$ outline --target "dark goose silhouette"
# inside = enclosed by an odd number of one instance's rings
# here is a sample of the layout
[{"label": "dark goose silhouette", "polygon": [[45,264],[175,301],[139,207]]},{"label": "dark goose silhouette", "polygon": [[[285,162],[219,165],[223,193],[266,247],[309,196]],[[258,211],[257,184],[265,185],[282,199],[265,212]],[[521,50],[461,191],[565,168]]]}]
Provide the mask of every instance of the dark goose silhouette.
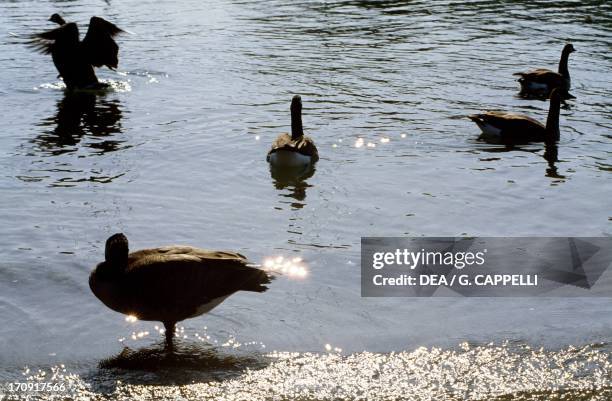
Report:
[{"label": "dark goose silhouette", "polygon": [[98,264],[90,276],[89,285],[95,296],[111,309],[124,314],[132,315],[142,320],[163,322],[165,328],[166,344],[171,349],[176,322],[195,317],[210,311],[229,296],[238,291],[264,292],[273,278],[269,273],[251,266],[243,255],[232,252],[207,250],[186,246],[171,246],[140,250],[129,254],[128,241],[125,235],[118,233],[107,239],[105,249],[105,261]]},{"label": "dark goose silhouette", "polygon": [[309,137],[304,135],[301,115],[302,109],[301,96],[295,95],[292,100],[290,108],[291,114],[291,136],[287,133],[279,135],[273,143],[271,148],[267,155],[267,160],[272,166],[279,167],[295,167],[306,166],[319,160],[318,152],[313,140]]},{"label": "dark goose silhouette", "polygon": [[49,21],[53,22],[61,26],[65,24],[66,24],[66,22],[59,14],[55,13],[49,18]]},{"label": "dark goose silhouette", "polygon": [[534,119],[524,115],[506,112],[493,111],[467,116],[478,125],[482,132],[482,138],[488,142],[512,144],[517,144],[533,142],[545,142],[558,141],[560,136],[559,129],[560,97],[558,89],[553,89],[550,96],[550,105],[547,120],[545,125]]},{"label": "dark goose silhouette", "polygon": [[568,63],[569,55],[576,50],[572,44],[566,44],[563,48],[557,72],[552,71],[548,69],[537,69],[526,72],[520,72],[513,74],[520,77],[518,80],[521,85],[521,94],[542,95],[549,96],[552,90],[557,88],[564,97],[572,97],[569,93],[571,86],[571,80],[568,68]]},{"label": "dark goose silhouette", "polygon": [[92,16],[86,36],[81,42],[77,24],[72,22],[68,23],[58,14],[53,14],[50,20],[60,25],[60,27],[42,33],[31,35],[29,44],[38,51],[45,54],[51,54],[54,63],[68,90],[83,89],[103,89],[109,85],[99,82],[95,74],[94,67],[100,67],[105,65],[111,69],[118,68],[118,46],[113,38],[118,34],[124,32],[115,25],[99,17]]}]

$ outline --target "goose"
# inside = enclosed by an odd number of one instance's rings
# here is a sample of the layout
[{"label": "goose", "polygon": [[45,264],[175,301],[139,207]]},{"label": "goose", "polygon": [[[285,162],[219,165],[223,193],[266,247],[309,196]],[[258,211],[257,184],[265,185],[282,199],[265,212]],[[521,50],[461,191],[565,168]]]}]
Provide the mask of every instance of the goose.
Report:
[{"label": "goose", "polygon": [[534,142],[545,142],[558,141],[560,136],[559,129],[560,97],[559,90],[553,89],[550,96],[550,105],[547,120],[545,125],[530,117],[524,115],[506,112],[493,111],[467,116],[478,125],[482,132],[482,138],[488,141],[511,144]]},{"label": "goose", "polygon": [[105,245],[105,260],[97,265],[90,275],[89,286],[95,296],[112,310],[147,321],[160,321],[164,324],[166,345],[172,349],[175,324],[180,321],[198,316],[210,311],[231,295],[238,291],[265,292],[273,277],[267,272],[252,266],[243,255],[233,252],[208,250],[179,245],[140,250],[129,254],[128,239],[123,233],[117,233],[108,238]]},{"label": "goose", "polygon": [[309,137],[304,135],[301,115],[302,107],[301,96],[295,95],[292,99],[290,108],[291,114],[291,136],[287,133],[279,135],[273,143],[271,148],[267,155],[267,160],[273,167],[303,167],[314,163],[319,159],[318,152],[313,140]]},{"label": "goose", "polygon": [[563,95],[570,97],[569,92],[571,85],[571,80],[568,68],[568,60],[569,56],[572,52],[576,51],[572,44],[568,43],[563,48],[557,72],[552,71],[548,69],[537,69],[526,72],[519,72],[512,75],[521,76],[518,80],[521,86],[521,93],[528,94],[536,94],[549,95],[551,91],[555,88],[559,89]]},{"label": "goose", "polygon": [[91,17],[87,33],[82,41],[79,38],[79,31],[76,23],[67,23],[59,14],[53,14],[49,20],[60,25],[59,27],[42,33],[31,35],[29,44],[36,50],[44,54],[51,54],[54,63],[68,90],[83,89],[101,89],[109,86],[99,82],[94,71],[94,67],[106,66],[113,70],[118,67],[118,47],[113,37],[124,31],[113,24],[100,17]]}]

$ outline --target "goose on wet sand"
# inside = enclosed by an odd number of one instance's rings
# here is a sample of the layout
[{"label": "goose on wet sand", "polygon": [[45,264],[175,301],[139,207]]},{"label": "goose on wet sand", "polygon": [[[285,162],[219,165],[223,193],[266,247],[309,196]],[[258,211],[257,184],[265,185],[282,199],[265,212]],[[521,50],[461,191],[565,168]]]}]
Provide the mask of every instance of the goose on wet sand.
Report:
[{"label": "goose on wet sand", "polygon": [[81,89],[101,89],[108,86],[99,82],[93,68],[105,65],[111,69],[117,68],[118,62],[118,47],[113,37],[124,31],[115,25],[99,17],[91,17],[87,33],[81,42],[79,35],[79,31],[76,23],[66,23],[61,16],[55,14],[51,16],[50,21],[57,23],[59,27],[48,31],[30,36],[30,45],[39,52],[46,54],[51,54],[54,63],[68,90]]},{"label": "goose on wet sand", "polygon": [[553,89],[550,98],[550,105],[547,120],[545,125],[534,119],[524,115],[512,113],[495,111],[486,112],[481,114],[470,115],[469,118],[476,123],[482,132],[482,138],[487,141],[499,143],[512,144],[516,144],[534,142],[545,142],[558,141],[560,136],[559,129],[560,97],[558,89]]},{"label": "goose on wet sand", "polygon": [[270,274],[251,265],[243,255],[234,252],[206,250],[187,246],[168,246],[159,248],[145,249],[130,253],[126,236],[120,233],[107,238],[105,249],[105,261],[98,264],[91,274],[89,280],[89,286],[96,297],[112,310],[135,317],[141,320],[164,322],[166,343],[171,348],[176,323],[185,319],[198,316],[211,310],[237,291],[264,292],[273,278]]},{"label": "goose on wet sand", "polygon": [[279,135],[273,143],[271,148],[267,155],[267,160],[274,167],[300,167],[309,165],[316,162],[319,159],[318,152],[313,140],[309,137],[304,135],[302,121],[302,104],[300,95],[295,95],[292,100],[290,108],[291,112],[291,136],[287,133]]},{"label": "goose on wet sand", "polygon": [[576,50],[572,44],[566,44],[563,49],[557,72],[552,71],[548,69],[537,69],[526,72],[515,73],[516,76],[521,76],[518,80],[521,85],[521,93],[526,94],[544,95],[548,96],[553,89],[557,88],[561,93],[567,97],[572,97],[568,94],[571,87],[571,80],[568,68],[568,61],[569,55]]}]

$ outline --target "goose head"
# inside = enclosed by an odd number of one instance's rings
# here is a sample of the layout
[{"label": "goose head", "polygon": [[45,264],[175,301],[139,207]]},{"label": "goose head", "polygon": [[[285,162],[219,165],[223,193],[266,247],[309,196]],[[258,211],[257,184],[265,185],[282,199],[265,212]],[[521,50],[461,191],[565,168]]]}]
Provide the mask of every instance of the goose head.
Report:
[{"label": "goose head", "polygon": [[302,106],[301,95],[296,95],[294,96],[293,96],[290,108],[291,112],[300,112],[301,114]]},{"label": "goose head", "polygon": [[563,51],[564,54],[568,54],[572,53],[576,51],[573,45],[574,44],[569,43],[564,46]]},{"label": "goose head", "polygon": [[54,13],[48,20],[57,24],[61,25],[65,24],[65,21],[58,13]]},{"label": "goose head", "polygon": [[108,238],[106,242],[105,249],[105,260],[107,264],[116,268],[124,268],[127,266],[129,250],[128,241],[126,236],[121,233],[117,233]]}]

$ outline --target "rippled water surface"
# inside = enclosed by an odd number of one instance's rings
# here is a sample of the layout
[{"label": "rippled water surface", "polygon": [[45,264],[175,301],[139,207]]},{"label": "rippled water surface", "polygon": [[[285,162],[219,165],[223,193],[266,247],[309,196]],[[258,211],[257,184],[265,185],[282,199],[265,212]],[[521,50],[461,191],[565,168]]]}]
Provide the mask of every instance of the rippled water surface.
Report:
[{"label": "rippled water surface", "polygon": [[[373,299],[359,297],[359,237],[376,235],[611,236],[612,5],[605,1],[266,1],[132,1],[103,0],[10,1],[0,2],[0,104],[3,125],[0,134],[0,381],[57,382],[71,385],[71,397],[79,399],[133,398],[188,399],[468,399],[583,400],[612,398],[612,305],[608,299]],[[257,263],[270,256],[302,257],[309,269],[306,279],[277,279],[267,294],[236,294],[209,315],[183,322],[178,354],[170,357],[161,351],[161,333],[154,323],[128,322],[96,301],[86,284],[89,271],[103,258],[104,239],[118,230],[127,233],[133,249],[176,243],[240,251]],[[23,44],[22,35],[51,28],[47,18],[55,11],[80,24],[82,34],[90,16],[99,15],[134,33],[120,36],[120,65],[117,71],[99,70],[99,76],[113,87],[106,94],[66,96],[49,56],[37,54]],[[481,110],[498,109],[522,112],[544,122],[548,108],[546,101],[520,99],[512,73],[534,67],[556,68],[563,43],[570,40],[578,50],[569,58],[574,97],[560,111],[561,140],[556,150],[534,144],[510,150],[478,141],[478,128],[464,116]],[[296,92],[303,96],[305,129],[317,142],[321,159],[310,176],[289,180],[272,175],[264,157],[273,138],[290,128],[289,102]]]}]

